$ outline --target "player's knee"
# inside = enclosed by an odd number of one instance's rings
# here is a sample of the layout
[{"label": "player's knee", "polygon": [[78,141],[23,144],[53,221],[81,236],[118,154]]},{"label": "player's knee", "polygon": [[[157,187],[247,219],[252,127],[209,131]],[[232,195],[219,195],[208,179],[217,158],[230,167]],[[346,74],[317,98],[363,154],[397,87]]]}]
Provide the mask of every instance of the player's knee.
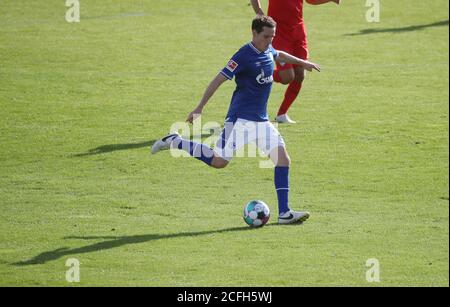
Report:
[{"label": "player's knee", "polygon": [[219,158],[214,158],[211,164],[212,167],[217,169],[221,169],[225,168],[228,164],[229,162],[226,160]]},{"label": "player's knee", "polygon": [[216,169],[222,169],[226,167],[228,165],[225,163],[221,164],[217,164],[211,165]]},{"label": "player's knee", "polygon": [[284,148],[279,148],[272,152],[272,153],[270,156],[271,159],[276,166],[281,167],[289,167],[291,164],[291,160],[288,154]]},{"label": "player's knee", "polygon": [[289,166],[291,165],[291,161],[290,157],[285,149],[279,153],[279,161],[278,166],[290,167]]},{"label": "player's knee", "polygon": [[290,84],[294,79],[295,78],[295,74],[293,70],[284,70],[279,73],[280,79],[280,83],[286,85]]},{"label": "player's knee", "polygon": [[290,167],[291,163],[291,160],[289,156],[285,156],[280,158],[278,162],[278,166],[285,167]]},{"label": "player's knee", "polygon": [[289,75],[288,77],[282,78],[280,79],[280,83],[284,85],[287,85],[291,83],[294,79],[292,76],[292,79]]},{"label": "player's knee", "polygon": [[301,82],[302,84],[305,78],[305,74],[303,73],[297,73],[295,76],[295,80],[296,82],[301,84]]}]

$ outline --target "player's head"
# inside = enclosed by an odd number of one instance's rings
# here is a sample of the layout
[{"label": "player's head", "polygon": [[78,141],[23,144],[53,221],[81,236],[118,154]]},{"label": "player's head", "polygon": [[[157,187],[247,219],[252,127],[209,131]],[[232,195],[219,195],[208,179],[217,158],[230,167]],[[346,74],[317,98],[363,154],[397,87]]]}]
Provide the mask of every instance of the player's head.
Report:
[{"label": "player's head", "polygon": [[252,21],[253,42],[256,47],[264,51],[268,49],[269,46],[272,42],[275,36],[276,27],[276,23],[271,17],[267,16],[258,16]]}]

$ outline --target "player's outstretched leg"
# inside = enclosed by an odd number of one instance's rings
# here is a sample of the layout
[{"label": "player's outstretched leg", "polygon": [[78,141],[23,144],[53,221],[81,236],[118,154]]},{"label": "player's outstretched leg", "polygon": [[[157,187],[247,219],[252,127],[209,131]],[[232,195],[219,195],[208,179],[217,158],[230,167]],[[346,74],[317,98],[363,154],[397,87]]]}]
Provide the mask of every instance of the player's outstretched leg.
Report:
[{"label": "player's outstretched leg", "polygon": [[306,221],[310,215],[308,212],[294,211],[289,208],[289,175],[290,159],[285,148],[281,146],[274,149],[270,156],[270,157],[276,166],[275,169],[274,179],[278,200],[279,213],[278,224],[289,224]]},{"label": "player's outstretched leg", "polygon": [[195,158],[214,168],[223,168],[228,165],[228,161],[219,157],[215,156],[213,149],[206,145],[188,140],[183,139],[178,133],[174,133],[166,136],[161,139],[156,141],[153,145],[151,151],[152,154],[156,154],[160,151],[165,150],[172,148],[176,148],[185,151]]}]

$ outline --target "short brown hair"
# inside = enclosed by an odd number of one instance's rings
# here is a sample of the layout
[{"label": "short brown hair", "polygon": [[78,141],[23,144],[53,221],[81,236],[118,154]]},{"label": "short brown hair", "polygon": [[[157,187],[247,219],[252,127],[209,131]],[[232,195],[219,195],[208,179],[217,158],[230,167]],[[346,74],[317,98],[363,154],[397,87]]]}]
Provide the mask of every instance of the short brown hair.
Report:
[{"label": "short brown hair", "polygon": [[260,33],[263,31],[263,27],[275,28],[277,24],[276,23],[270,16],[258,16],[253,20],[252,25],[252,30],[254,30],[258,33]]}]

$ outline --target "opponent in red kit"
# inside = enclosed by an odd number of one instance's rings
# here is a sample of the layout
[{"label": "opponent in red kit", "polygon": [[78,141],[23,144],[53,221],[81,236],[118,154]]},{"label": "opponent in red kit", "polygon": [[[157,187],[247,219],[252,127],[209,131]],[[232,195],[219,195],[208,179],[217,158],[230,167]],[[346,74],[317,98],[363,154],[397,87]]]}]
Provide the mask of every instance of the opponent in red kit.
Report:
[{"label": "opponent in red kit", "polygon": [[[303,16],[303,0],[269,0],[268,15],[274,19],[277,23],[276,35],[273,41],[273,48],[284,51],[304,60],[308,60],[308,53],[307,36]],[[282,103],[277,114],[276,121],[280,123],[294,123],[287,114],[289,108],[295,100],[300,92],[305,75],[305,71],[302,67],[289,64],[277,63],[277,68],[274,74],[274,81],[284,84],[289,84]],[[257,15],[264,15],[261,5],[259,0],[251,0],[251,3]],[[306,0],[308,4],[317,5],[332,2],[339,4],[341,0]]]}]

